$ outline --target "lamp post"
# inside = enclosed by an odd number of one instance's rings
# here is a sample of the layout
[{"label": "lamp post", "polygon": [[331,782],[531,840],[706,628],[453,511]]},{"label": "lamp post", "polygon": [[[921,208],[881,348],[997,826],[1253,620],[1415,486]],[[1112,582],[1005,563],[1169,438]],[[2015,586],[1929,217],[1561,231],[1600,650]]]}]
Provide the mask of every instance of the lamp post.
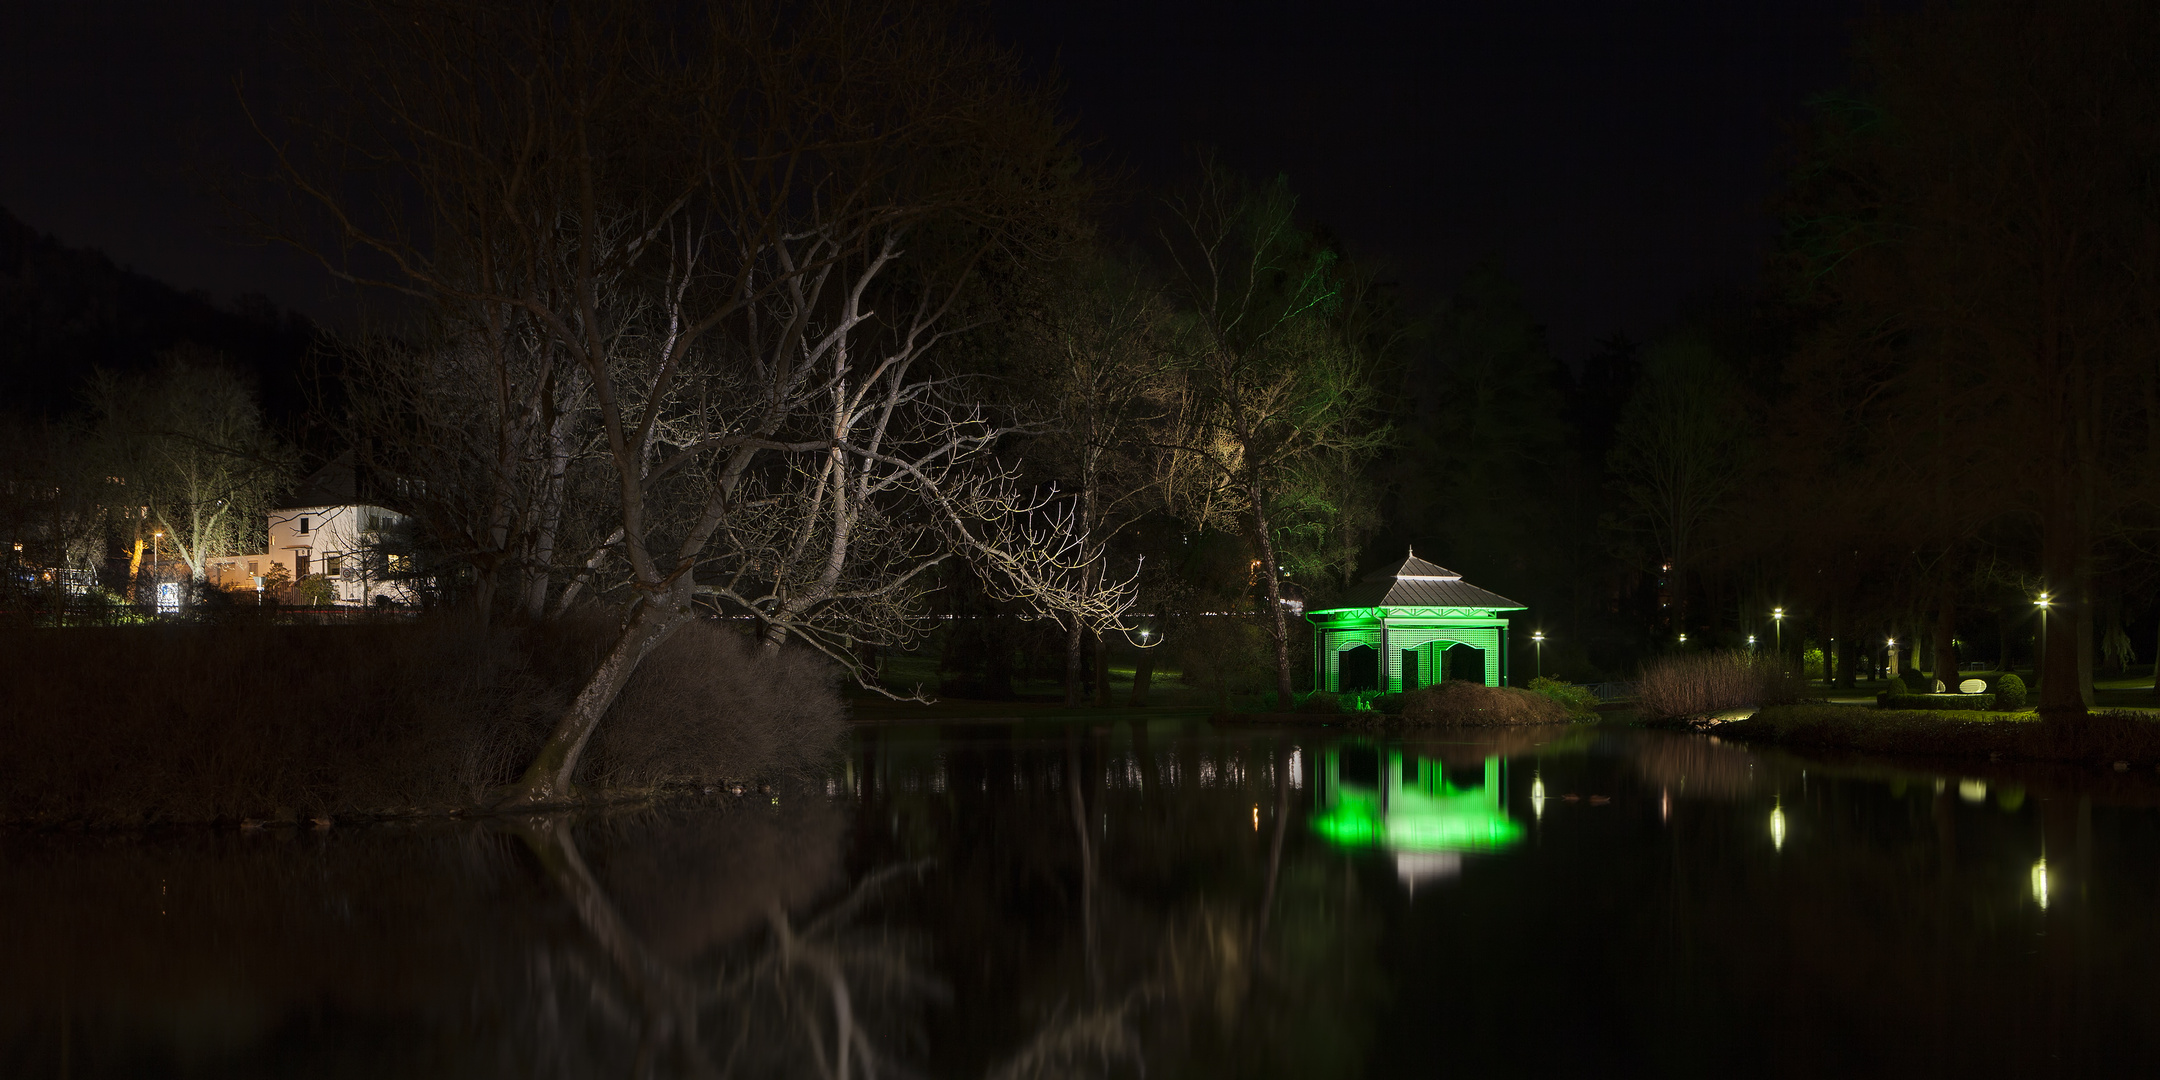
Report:
[{"label": "lamp post", "polygon": [[1683,648],[1687,640],[1687,635],[1681,632],[1678,636],[1678,642]]},{"label": "lamp post", "polygon": [[2040,609],[2041,624],[2038,653],[2035,657],[2034,668],[2034,683],[2038,683],[2043,675],[2047,638],[2047,615],[2051,605],[2050,594],[2043,590],[2035,601],[2035,606]]},{"label": "lamp post", "polygon": [[1780,606],[1773,609],[1774,630],[1776,647],[1780,659],[1781,671],[1784,658],[1782,650],[1782,621],[1785,616],[1784,609]]},{"label": "lamp post", "polygon": [[1750,634],[1747,639],[1747,643],[1750,654],[1754,653],[1757,642],[1757,635]]},{"label": "lamp post", "polygon": [[1537,677],[1542,677],[1542,645],[1545,638],[1541,630],[1533,633],[1532,640],[1535,648]]}]

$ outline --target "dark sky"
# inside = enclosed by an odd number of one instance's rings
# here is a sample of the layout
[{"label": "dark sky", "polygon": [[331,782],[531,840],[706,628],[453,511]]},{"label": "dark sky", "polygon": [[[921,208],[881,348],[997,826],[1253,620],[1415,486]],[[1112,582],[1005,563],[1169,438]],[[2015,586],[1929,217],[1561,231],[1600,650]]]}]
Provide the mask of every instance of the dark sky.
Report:
[{"label": "dark sky", "polygon": [[[1522,281],[1563,355],[1576,359],[1613,331],[1645,338],[1704,291],[1750,285],[1772,229],[1763,204],[1776,188],[1781,134],[1806,97],[1840,81],[1849,33],[1864,0],[1668,0],[1490,0],[1484,3],[1183,3],[1118,0],[993,3],[995,24],[1039,72],[1056,67],[1092,152],[1147,183],[1177,179],[1193,143],[1216,146],[1227,164],[1255,175],[1287,173],[1311,218],[1327,224],[1360,256],[1381,262],[1418,297],[1440,297],[1465,268],[1492,252]],[[295,254],[234,243],[194,166],[255,158],[231,90],[234,75],[275,79],[272,27],[286,4],[270,0],[175,3],[15,4],[0,37],[0,206],[71,245],[96,247],[148,274],[222,297],[253,291],[318,314],[335,310],[328,283]]]}]

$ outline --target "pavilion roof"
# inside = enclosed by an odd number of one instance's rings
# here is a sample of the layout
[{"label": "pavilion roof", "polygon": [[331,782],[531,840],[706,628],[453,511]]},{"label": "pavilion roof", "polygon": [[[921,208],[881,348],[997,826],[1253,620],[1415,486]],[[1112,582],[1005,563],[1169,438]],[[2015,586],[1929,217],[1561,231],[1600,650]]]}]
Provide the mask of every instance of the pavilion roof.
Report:
[{"label": "pavilion roof", "polygon": [[1331,610],[1384,607],[1463,608],[1498,610],[1527,610],[1527,606],[1465,582],[1460,574],[1418,557],[1411,551],[1403,559],[1376,569],[1350,588],[1336,602],[1313,610]]}]

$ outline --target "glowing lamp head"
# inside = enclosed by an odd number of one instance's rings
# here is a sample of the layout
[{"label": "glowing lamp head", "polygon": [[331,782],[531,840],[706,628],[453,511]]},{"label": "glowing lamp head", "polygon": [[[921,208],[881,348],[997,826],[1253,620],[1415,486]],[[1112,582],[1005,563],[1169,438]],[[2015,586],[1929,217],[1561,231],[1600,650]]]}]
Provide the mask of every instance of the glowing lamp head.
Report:
[{"label": "glowing lamp head", "polygon": [[1773,609],[1773,618],[1781,621],[1785,614],[1782,607],[1778,607]]},{"label": "glowing lamp head", "polygon": [[1546,638],[1541,631],[1532,633],[1532,641],[1541,643]]},{"label": "glowing lamp head", "polygon": [[2046,592],[2041,592],[2035,602],[2035,606],[2045,609],[2051,607],[2051,601],[2050,594]]}]

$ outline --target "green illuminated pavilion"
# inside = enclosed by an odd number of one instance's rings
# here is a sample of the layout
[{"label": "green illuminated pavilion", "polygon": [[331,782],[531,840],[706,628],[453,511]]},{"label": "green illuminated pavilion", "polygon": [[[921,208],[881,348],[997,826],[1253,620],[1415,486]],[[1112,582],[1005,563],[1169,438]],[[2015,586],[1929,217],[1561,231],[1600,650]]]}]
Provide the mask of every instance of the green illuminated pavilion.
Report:
[{"label": "green illuminated pavilion", "polygon": [[1416,557],[1412,551],[1402,560],[1372,572],[1333,605],[1306,612],[1314,628],[1314,689],[1335,692],[1404,691],[1450,678],[1478,680],[1489,686],[1506,685],[1508,673],[1508,611],[1526,610],[1526,606],[1465,582],[1460,574]]}]

